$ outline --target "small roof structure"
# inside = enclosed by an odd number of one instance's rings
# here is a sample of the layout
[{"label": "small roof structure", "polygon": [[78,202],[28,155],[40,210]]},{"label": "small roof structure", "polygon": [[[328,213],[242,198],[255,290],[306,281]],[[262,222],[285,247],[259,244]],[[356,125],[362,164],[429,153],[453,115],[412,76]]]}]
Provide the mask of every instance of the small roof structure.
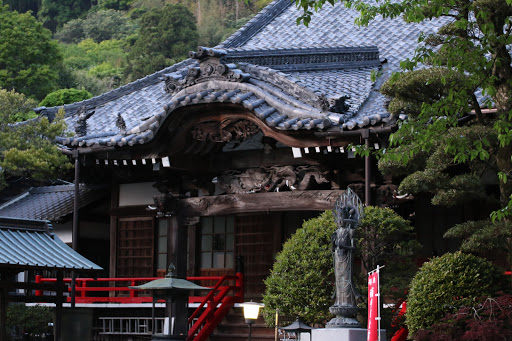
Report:
[{"label": "small roof structure", "polygon": [[288,332],[294,332],[299,333],[304,332],[308,332],[310,333],[312,329],[314,329],[315,328],[309,326],[303,322],[297,316],[297,319],[291,324],[285,327],[279,327],[279,329],[284,330]]},{"label": "small roof structure", "polygon": [[89,271],[100,271],[102,268],[79,254],[68,246],[52,233],[52,227],[49,221],[37,220],[19,219],[4,217],[0,217],[0,269],[6,269],[27,270],[31,269],[54,270],[74,270],[82,272]]},{"label": "small roof structure", "polygon": [[281,327],[278,329],[291,333],[296,333],[297,337],[297,340],[300,341],[300,334],[303,333],[310,333],[311,335],[311,330],[316,328],[314,328],[309,326],[303,322],[301,321],[299,317],[297,317],[296,321],[295,321],[291,324],[285,327]]},{"label": "small roof structure", "polygon": [[[54,186],[34,187],[0,206],[0,217],[7,217],[27,219],[49,220],[54,221],[62,219],[65,216],[73,212],[74,192],[74,185],[60,185]],[[83,207],[97,200],[101,197],[105,195],[105,192],[93,187],[81,184],[79,187],[79,208]]]}]

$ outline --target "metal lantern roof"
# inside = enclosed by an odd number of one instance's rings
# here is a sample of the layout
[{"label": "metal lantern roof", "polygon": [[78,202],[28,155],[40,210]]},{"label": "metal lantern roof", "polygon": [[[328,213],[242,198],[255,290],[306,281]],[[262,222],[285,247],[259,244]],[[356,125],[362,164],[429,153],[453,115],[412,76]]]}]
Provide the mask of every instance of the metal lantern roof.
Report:
[{"label": "metal lantern roof", "polygon": [[288,332],[294,332],[299,333],[304,332],[308,332],[310,333],[312,329],[314,329],[315,328],[309,326],[300,320],[300,318],[297,318],[293,323],[285,327],[281,327],[278,329],[284,330]]}]

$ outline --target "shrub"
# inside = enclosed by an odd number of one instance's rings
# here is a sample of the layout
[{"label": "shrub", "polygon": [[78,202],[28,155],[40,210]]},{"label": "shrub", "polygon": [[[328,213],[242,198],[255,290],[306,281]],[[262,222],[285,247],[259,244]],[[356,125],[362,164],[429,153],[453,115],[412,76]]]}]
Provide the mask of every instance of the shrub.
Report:
[{"label": "shrub", "polygon": [[436,257],[424,264],[413,278],[408,298],[406,321],[409,331],[413,334],[420,329],[425,329],[440,321],[448,313],[453,313],[463,306],[473,306],[482,296],[491,296],[506,287],[506,281],[501,271],[491,263],[479,257],[460,252],[448,253],[440,257]]},{"label": "shrub", "polygon": [[7,325],[16,337],[18,339],[22,339],[22,337],[32,336],[44,334],[49,334],[52,332],[52,328],[48,324],[53,321],[53,313],[51,308],[43,306],[25,306],[25,304],[14,304],[9,306],[7,312]]},{"label": "shrub", "polygon": [[61,89],[53,92],[49,94],[41,101],[40,106],[52,107],[59,106],[70,103],[73,103],[91,98],[92,94],[85,90],[79,90],[73,88],[69,89]]},{"label": "shrub", "polygon": [[316,218],[305,221],[302,227],[288,240],[284,243],[282,251],[278,254],[270,275],[265,281],[266,289],[263,299],[264,304],[263,315],[267,324],[272,326],[275,322],[275,309],[279,308],[280,314],[292,317],[299,317],[308,324],[325,322],[331,316],[328,307],[334,303],[332,297],[334,282],[334,274],[330,249],[331,237],[336,228],[331,211],[326,211]]}]

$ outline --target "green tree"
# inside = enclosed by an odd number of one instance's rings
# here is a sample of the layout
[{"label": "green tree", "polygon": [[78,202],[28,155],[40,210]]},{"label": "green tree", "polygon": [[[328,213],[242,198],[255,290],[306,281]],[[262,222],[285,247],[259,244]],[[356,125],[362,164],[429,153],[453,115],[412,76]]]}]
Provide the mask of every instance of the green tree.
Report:
[{"label": "green tree", "polygon": [[127,17],[123,12],[114,10],[102,10],[90,12],[85,19],[74,19],[63,25],[63,27],[56,32],[55,36],[60,42],[68,44],[76,44],[85,39],[89,38],[93,40],[97,43],[107,40],[118,40],[123,39],[137,32],[137,27],[136,22]]},{"label": "green tree", "polygon": [[[495,221],[502,219],[508,220],[512,212],[512,183],[509,179],[512,169],[512,59],[507,47],[512,43],[511,26],[512,4],[505,0],[462,0],[458,1],[440,0],[425,1],[413,0],[407,1],[373,3],[358,1],[348,1],[347,5],[360,11],[359,24],[364,25],[378,15],[394,18],[399,16],[410,22],[420,22],[445,18],[447,23],[436,34],[420,37],[420,43],[414,58],[402,62],[403,72],[395,74],[381,90],[393,99],[389,107],[391,112],[410,114],[408,121],[401,124],[398,131],[390,137],[390,143],[380,163],[381,170],[397,175],[407,175],[401,185],[401,191],[411,193],[430,193],[434,204],[447,205],[459,203],[469,199],[487,199],[481,179],[486,174],[493,171],[499,181],[499,204],[501,208],[493,212],[489,228],[496,231],[485,235],[504,236],[498,231],[503,227]],[[305,11],[299,20],[307,24],[314,10],[324,5],[326,0],[303,0],[298,4]],[[487,99],[482,103],[475,94],[480,88]],[[485,114],[481,104],[496,109],[489,114]],[[469,239],[475,230],[466,225],[465,233]],[[508,248],[508,260],[512,259],[512,249]],[[423,65],[423,69],[417,69],[417,65]]]},{"label": "green tree", "polygon": [[[334,302],[332,297],[334,286],[333,260],[331,250],[331,237],[336,228],[331,210],[327,211],[316,218],[304,222],[303,226],[284,243],[282,251],[278,254],[270,275],[265,281],[266,289],[263,298],[265,305],[263,312],[267,324],[274,324],[275,309],[279,308],[280,314],[291,317],[299,316],[308,323],[325,323],[330,317],[329,308]],[[357,244],[356,255],[369,270],[379,265],[386,265],[386,269],[382,271],[382,291],[388,300],[396,291],[403,295],[414,272],[411,260],[419,245],[409,223],[391,210],[375,207],[365,207],[365,215],[356,231]],[[355,281],[362,293],[366,291],[366,272],[355,274]]]},{"label": "green tree", "polygon": [[61,106],[65,104],[73,103],[81,101],[88,99],[92,97],[91,93],[85,90],[79,90],[72,88],[70,89],[60,89],[49,94],[43,99],[39,105],[49,107]]},{"label": "green tree", "polygon": [[40,0],[3,0],[4,4],[8,5],[10,10],[12,11],[16,11],[20,13],[31,11],[36,14],[37,14],[39,8],[40,2]]},{"label": "green tree", "polygon": [[38,17],[42,22],[44,27],[54,32],[61,27],[67,22],[73,19],[75,19],[86,13],[91,7],[91,0],[42,0],[40,10],[39,8]]},{"label": "green tree", "polygon": [[51,33],[47,30],[29,13],[20,14],[14,11],[9,11],[7,6],[1,6],[0,0],[0,87],[10,90],[15,90],[29,96],[41,99],[49,92],[55,89],[58,78],[57,68],[61,62],[61,56],[56,42],[51,39]]},{"label": "green tree", "polygon": [[40,181],[44,181],[61,176],[70,169],[71,165],[67,157],[59,151],[54,143],[55,137],[65,135],[64,113],[60,112],[51,123],[46,116],[19,123],[14,122],[33,117],[34,113],[30,109],[36,104],[30,99],[26,99],[24,95],[11,91],[0,89],[0,190],[6,186],[11,179],[28,178]]},{"label": "green tree", "polygon": [[163,7],[151,10],[143,15],[140,20],[140,30],[136,41],[129,54],[129,65],[127,72],[132,80],[157,71],[170,65],[187,57],[189,51],[197,48],[198,35],[194,15],[182,5],[167,5]]},{"label": "green tree", "polygon": [[126,11],[130,9],[130,7],[133,2],[133,0],[98,0],[98,7],[102,9],[109,9]]},{"label": "green tree", "polygon": [[86,39],[76,45],[74,44],[65,44],[61,45],[64,58],[63,62],[65,69],[69,71],[70,75],[70,81],[67,86],[86,90],[96,95],[109,91],[125,82],[123,78],[124,70],[126,66],[127,56],[126,48],[127,44],[125,40],[105,40],[98,44],[91,39]]}]

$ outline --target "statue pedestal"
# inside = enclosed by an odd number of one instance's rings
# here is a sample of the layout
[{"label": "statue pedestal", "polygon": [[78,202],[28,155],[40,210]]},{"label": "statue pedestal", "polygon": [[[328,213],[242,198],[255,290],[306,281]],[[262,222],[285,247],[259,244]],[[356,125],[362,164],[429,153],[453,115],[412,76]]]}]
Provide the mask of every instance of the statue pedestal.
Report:
[{"label": "statue pedestal", "polygon": [[[301,341],[321,340],[322,341],[367,341],[367,329],[359,328],[320,328],[316,329],[312,329],[311,338],[309,333],[301,333]],[[380,331],[381,340],[384,341],[386,340],[386,332],[383,328]]]}]

